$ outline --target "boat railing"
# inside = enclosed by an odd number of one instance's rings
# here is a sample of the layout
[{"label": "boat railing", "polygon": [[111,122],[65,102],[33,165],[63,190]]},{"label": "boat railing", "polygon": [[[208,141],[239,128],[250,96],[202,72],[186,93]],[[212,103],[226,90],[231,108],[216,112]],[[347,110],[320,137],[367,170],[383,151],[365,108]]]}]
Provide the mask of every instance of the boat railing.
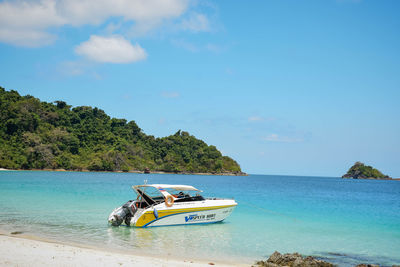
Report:
[{"label": "boat railing", "polygon": [[211,197],[207,197],[204,199],[209,200],[226,200],[224,199],[234,200],[234,198],[223,198]]},{"label": "boat railing", "polygon": [[[141,209],[144,209],[153,208],[157,205],[161,203],[163,203],[163,201],[159,202],[157,202],[150,204],[145,200],[147,199],[142,199],[146,202],[147,206],[147,207]],[[224,198],[210,197],[206,197],[203,199],[208,200],[224,200],[228,199],[230,200],[234,200],[234,198]]]}]

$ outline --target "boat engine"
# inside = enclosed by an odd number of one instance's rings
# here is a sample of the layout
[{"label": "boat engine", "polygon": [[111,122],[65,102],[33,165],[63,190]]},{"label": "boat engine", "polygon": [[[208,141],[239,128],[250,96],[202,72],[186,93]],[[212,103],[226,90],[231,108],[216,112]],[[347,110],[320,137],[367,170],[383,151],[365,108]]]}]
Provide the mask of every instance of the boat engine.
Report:
[{"label": "boat engine", "polygon": [[126,224],[126,225],[130,226],[130,222],[135,213],[136,213],[137,209],[135,205],[137,201],[130,200],[120,207],[113,210],[113,212],[109,215],[108,222],[113,226],[117,226],[121,225],[124,220]]}]

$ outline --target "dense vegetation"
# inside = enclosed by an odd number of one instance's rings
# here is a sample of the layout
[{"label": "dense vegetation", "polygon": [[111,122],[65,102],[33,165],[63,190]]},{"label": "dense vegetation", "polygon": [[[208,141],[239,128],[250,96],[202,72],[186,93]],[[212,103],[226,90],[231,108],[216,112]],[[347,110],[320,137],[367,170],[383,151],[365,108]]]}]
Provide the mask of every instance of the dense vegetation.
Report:
[{"label": "dense vegetation", "polygon": [[234,160],[221,154],[214,146],[210,146],[186,132],[180,131],[168,137],[160,138],[144,134],[134,121],[128,122],[124,119],[110,118],[103,110],[87,106],[71,107],[61,100],[53,103],[42,102],[38,99],[31,96],[21,96],[15,90],[7,91],[0,86],[0,167],[14,169],[55,169],[78,170],[107,171],[127,171],[148,169],[153,171],[201,173],[241,173],[240,167]]},{"label": "dense vegetation", "polygon": [[356,162],[348,171],[345,175],[342,176],[342,178],[364,179],[392,179],[388,176],[383,174],[378,170],[370,166],[364,164],[360,162]]}]

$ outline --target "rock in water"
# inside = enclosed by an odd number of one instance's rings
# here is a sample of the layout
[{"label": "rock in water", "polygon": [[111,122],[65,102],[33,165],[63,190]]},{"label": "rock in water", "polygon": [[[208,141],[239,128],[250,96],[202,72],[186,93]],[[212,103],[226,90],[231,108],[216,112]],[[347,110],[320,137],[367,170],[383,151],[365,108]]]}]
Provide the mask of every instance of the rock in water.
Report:
[{"label": "rock in water", "polygon": [[311,256],[303,257],[298,252],[292,253],[288,253],[283,255],[276,250],[266,261],[260,261],[256,262],[256,266],[275,267],[281,266],[298,267],[331,267],[336,266],[330,263],[320,260],[318,260]]},{"label": "rock in water", "polygon": [[364,165],[364,163],[358,162],[356,162],[348,171],[347,173],[342,176],[342,178],[364,179],[377,179],[388,180],[393,178],[383,174],[378,170],[370,166]]}]

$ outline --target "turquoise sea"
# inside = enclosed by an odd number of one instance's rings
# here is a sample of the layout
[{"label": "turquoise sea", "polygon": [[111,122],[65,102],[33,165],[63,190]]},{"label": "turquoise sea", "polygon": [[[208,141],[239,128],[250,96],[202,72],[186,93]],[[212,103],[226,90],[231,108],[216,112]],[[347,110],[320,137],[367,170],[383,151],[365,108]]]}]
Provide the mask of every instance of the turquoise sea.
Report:
[{"label": "turquoise sea", "polygon": [[[256,260],[264,259],[276,250],[283,252],[298,252],[323,258],[342,266],[351,266],[358,263],[372,263],[384,265],[400,264],[400,181],[346,180],[339,178],[261,175],[251,175],[242,177],[157,174],[108,173],[78,172],[11,171],[0,171],[0,232],[22,231],[26,234],[67,243],[75,243],[140,254],[166,255],[196,259],[219,260],[252,264]],[[204,190],[204,196],[235,198],[239,205],[231,216],[220,224],[146,228],[112,227],[107,225],[107,217],[114,208],[133,198],[131,185],[142,184],[145,179],[152,183],[189,184]]]}]

